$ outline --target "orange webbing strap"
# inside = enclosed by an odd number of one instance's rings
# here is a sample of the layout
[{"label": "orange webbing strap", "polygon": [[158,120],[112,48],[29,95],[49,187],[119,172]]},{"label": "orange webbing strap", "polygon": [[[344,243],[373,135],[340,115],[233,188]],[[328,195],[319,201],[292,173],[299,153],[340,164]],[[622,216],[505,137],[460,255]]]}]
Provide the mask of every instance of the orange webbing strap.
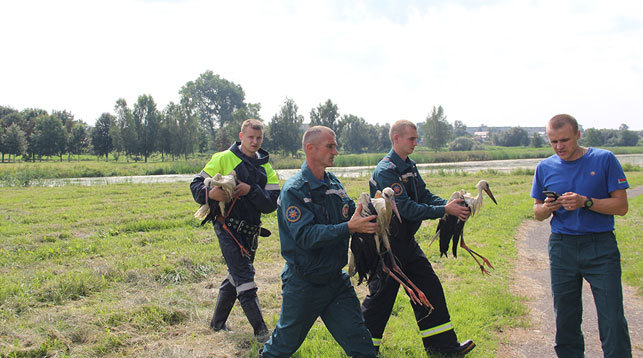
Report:
[{"label": "orange webbing strap", "polygon": [[223,228],[232,238],[239,247],[243,256],[250,258],[250,255],[247,249],[239,242],[231,231],[228,227],[225,222],[225,218],[227,218],[230,213],[232,209],[232,208],[237,201],[240,195],[236,195],[232,203],[228,209],[228,211],[225,215],[221,214],[217,216],[217,222],[218,220],[221,224]]}]

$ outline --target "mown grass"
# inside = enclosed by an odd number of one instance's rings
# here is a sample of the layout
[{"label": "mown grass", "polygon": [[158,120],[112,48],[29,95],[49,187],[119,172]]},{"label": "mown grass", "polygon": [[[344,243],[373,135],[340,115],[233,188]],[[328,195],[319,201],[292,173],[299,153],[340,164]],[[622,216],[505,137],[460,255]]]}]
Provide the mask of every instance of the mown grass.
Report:
[{"label": "mown grass", "polygon": [[[239,356],[256,357],[257,345],[252,339],[252,330],[238,304],[233,310],[229,322],[235,332],[211,332],[208,327],[219,284],[227,273],[212,227],[201,227],[192,215],[198,206],[192,200],[187,183],[148,185],[69,186],[53,188],[0,187],[0,356],[6,357],[168,356],[220,357]],[[470,357],[493,357],[502,332],[511,327],[524,325],[526,306],[510,290],[515,250],[515,230],[524,219],[532,217],[532,199],[528,197],[532,176],[528,171],[508,175],[494,172],[427,175],[426,181],[433,192],[444,197],[460,187],[471,190],[480,177],[488,179],[499,203],[497,207],[487,200],[481,214],[470,221],[465,229],[468,244],[487,256],[495,266],[491,276],[483,277],[472,259],[463,253],[459,258],[440,258],[437,247],[426,248],[435,228],[435,221],[426,221],[416,236],[443,283],[452,319],[459,338],[473,338],[479,345]],[[264,225],[275,234],[261,242],[256,261],[259,296],[266,320],[272,329],[278,319],[281,300],[280,271],[284,264],[280,255],[275,214],[264,216]],[[423,357],[422,346],[411,308],[404,293],[400,292],[385,334],[381,357]],[[623,258],[624,280],[641,292],[643,268],[638,259],[640,251],[636,242],[641,229],[643,197],[631,199],[629,215],[617,218],[617,235]],[[296,357],[342,357],[344,353],[321,322],[317,322]],[[350,197],[354,198],[367,189],[366,179],[345,179]],[[643,172],[631,172],[628,176],[631,187],[643,185]],[[356,286],[359,298],[366,296],[366,286]]]},{"label": "mown grass", "polygon": [[[27,186],[48,179],[145,175],[194,174],[200,172],[204,165],[210,158],[212,154],[198,154],[186,160],[181,159],[161,161],[159,156],[150,158],[149,162],[125,162],[122,155],[118,161],[111,160],[107,162],[90,156],[84,156],[82,161],[57,161],[5,163],[0,163],[0,186]],[[434,152],[419,146],[414,154],[414,160],[418,163],[433,163],[509,159],[544,158],[553,153],[551,148],[507,147],[487,147],[483,150],[456,152],[450,152],[446,151]],[[342,154],[335,159],[335,165],[339,167],[352,166],[375,166],[386,153]],[[271,163],[275,169],[298,169],[301,165],[303,156],[295,157],[286,156],[276,153],[271,155]],[[643,154],[643,146],[636,147],[615,147],[607,148],[617,154]]]}]

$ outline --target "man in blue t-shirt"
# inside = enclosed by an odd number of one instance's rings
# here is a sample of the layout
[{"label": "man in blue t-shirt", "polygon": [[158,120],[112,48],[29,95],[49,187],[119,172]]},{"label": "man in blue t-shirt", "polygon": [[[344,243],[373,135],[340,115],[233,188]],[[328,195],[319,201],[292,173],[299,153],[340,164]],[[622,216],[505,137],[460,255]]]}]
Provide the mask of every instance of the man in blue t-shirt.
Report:
[{"label": "man in blue t-shirt", "polygon": [[555,351],[559,357],[584,357],[584,341],[581,329],[582,313],[582,283],[583,277],[590,284],[597,310],[600,336],[605,357],[632,357],[631,346],[627,323],[624,314],[621,281],[620,255],[614,234],[614,215],[625,215],[628,210],[626,190],[629,186],[624,173],[616,157],[610,151],[594,148],[586,148],[579,146],[580,133],[576,119],[568,114],[560,114],[553,117],[547,124],[547,135],[555,154],[539,163],[534,176],[531,195],[534,199],[534,217],[541,222],[551,216],[551,233],[548,247],[550,262],[551,285],[556,319]]}]

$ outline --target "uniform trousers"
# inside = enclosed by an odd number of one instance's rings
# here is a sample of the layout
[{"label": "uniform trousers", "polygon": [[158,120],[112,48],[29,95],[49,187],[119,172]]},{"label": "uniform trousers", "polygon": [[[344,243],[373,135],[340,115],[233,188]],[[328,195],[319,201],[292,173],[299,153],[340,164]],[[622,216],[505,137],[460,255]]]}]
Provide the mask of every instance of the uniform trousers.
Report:
[{"label": "uniform trousers", "polygon": [[282,274],[282,298],[281,315],[274,331],[269,341],[264,345],[262,357],[290,357],[299,348],[316,319],[320,317],[334,338],[344,350],[348,356],[357,357],[375,357],[376,353],[371,342],[371,336],[365,326],[358,299],[348,275],[343,271],[329,277],[323,284],[315,284],[303,278],[292,269],[286,268]]},{"label": "uniform trousers", "polygon": [[[429,315],[429,310],[425,307],[411,303],[425,348],[444,348],[458,346],[457,337],[451,323],[442,286],[430,263],[413,237],[407,240],[394,239],[390,240],[392,251],[399,261],[399,266],[409,279],[414,282],[417,287],[422,290],[434,308],[433,312]],[[382,271],[380,266],[375,275],[368,283],[369,292],[362,305],[362,309],[367,326],[373,337],[373,343],[375,347],[379,347],[388,320],[391,314],[399,288],[399,283]]]}]

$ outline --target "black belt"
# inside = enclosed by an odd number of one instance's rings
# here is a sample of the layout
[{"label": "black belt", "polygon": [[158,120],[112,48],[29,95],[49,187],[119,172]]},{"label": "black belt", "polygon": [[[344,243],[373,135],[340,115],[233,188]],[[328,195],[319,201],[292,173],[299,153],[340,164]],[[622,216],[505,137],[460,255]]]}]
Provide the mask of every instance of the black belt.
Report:
[{"label": "black belt", "polygon": [[231,217],[225,218],[225,224],[231,231],[246,235],[247,236],[253,238],[259,236],[265,237],[270,236],[271,232],[269,230],[262,228],[258,225],[252,225],[244,220]]}]

